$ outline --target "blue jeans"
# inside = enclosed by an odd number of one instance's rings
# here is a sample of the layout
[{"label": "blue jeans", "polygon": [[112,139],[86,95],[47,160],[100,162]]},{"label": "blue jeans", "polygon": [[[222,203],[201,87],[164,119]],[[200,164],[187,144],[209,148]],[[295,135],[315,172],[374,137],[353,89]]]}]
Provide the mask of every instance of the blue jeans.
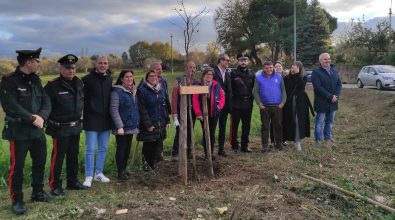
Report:
[{"label": "blue jeans", "polygon": [[332,127],[334,120],[335,115],[335,111],[332,111],[328,112],[323,112],[317,113],[315,121],[315,141],[321,143],[322,141],[322,127],[325,120],[324,131],[324,140],[330,140],[332,137]]},{"label": "blue jeans", "polygon": [[85,142],[86,146],[85,157],[85,176],[88,177],[88,176],[93,177],[94,171],[93,173],[94,167],[94,158],[95,154],[96,146],[98,146],[98,148],[96,160],[96,165],[95,174],[99,174],[103,172],[105,162],[110,134],[110,130],[106,131],[100,131],[102,132],[94,131],[85,131]]}]

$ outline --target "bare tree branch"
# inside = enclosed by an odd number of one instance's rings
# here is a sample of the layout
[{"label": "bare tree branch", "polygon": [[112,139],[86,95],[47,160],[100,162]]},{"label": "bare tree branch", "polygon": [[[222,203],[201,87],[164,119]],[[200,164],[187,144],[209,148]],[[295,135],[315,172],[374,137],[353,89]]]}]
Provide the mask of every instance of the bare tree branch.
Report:
[{"label": "bare tree branch", "polygon": [[189,51],[193,43],[194,42],[193,37],[196,32],[198,32],[198,27],[201,22],[205,16],[209,11],[207,7],[206,6],[201,10],[194,14],[192,13],[188,13],[187,8],[185,5],[183,0],[179,0],[181,1],[178,1],[178,6],[173,9],[176,13],[182,20],[183,24],[183,26],[178,25],[174,22],[170,22],[174,25],[179,28],[183,31],[184,42],[185,58],[185,64],[188,62],[189,58]]}]

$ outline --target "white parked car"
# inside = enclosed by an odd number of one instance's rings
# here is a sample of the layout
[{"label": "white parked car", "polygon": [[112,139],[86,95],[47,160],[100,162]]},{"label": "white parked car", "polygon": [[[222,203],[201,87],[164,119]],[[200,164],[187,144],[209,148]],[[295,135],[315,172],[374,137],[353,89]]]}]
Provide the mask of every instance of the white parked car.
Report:
[{"label": "white parked car", "polygon": [[362,68],[358,75],[357,79],[357,83],[359,88],[363,88],[365,86],[375,86],[380,90],[386,88],[395,88],[395,67],[390,65],[370,65]]}]

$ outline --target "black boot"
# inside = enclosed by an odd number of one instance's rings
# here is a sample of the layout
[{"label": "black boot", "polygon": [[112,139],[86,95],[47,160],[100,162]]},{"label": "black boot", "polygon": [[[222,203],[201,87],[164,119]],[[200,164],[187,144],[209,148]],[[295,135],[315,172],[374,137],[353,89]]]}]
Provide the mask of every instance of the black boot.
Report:
[{"label": "black boot", "polygon": [[274,148],[279,150],[280,151],[284,149],[284,147],[282,143],[280,142],[274,144]]},{"label": "black boot", "polygon": [[225,151],[226,150],[221,150],[223,151],[219,151],[218,154],[219,155],[225,157],[227,157],[227,155]]},{"label": "black boot", "polygon": [[245,146],[241,148],[241,151],[244,152],[249,153],[254,152],[252,150],[247,147],[249,146]]},{"label": "black boot", "polygon": [[268,145],[266,144],[264,145],[262,145],[262,153],[266,153],[270,151],[270,149]]},{"label": "black boot", "polygon": [[47,194],[43,191],[38,191],[40,192],[36,192],[32,193],[31,198],[32,201],[44,202],[48,202],[48,203],[52,202],[52,198]]},{"label": "black boot", "polygon": [[85,186],[78,181],[77,181],[74,183],[67,184],[67,189],[72,190],[83,190],[88,188],[89,187]]},{"label": "black boot", "polygon": [[66,194],[62,188],[63,187],[58,187],[56,188],[51,190],[51,195],[56,196],[65,196]]},{"label": "black boot", "polygon": [[238,154],[239,148],[240,150],[240,144],[239,146],[238,142],[232,144],[232,148],[233,154],[236,154],[234,155]]},{"label": "black boot", "polygon": [[118,180],[123,181],[130,179],[129,178],[129,177],[126,173],[126,171],[122,171],[118,173]]},{"label": "black boot", "polygon": [[12,210],[15,214],[19,215],[24,214],[27,210],[25,206],[24,207],[24,202],[14,202],[12,206]]}]

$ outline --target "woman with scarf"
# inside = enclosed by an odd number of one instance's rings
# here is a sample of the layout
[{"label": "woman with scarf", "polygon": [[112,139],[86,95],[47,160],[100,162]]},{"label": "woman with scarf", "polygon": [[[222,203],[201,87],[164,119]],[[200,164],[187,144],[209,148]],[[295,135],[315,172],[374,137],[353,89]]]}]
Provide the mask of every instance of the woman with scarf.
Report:
[{"label": "woman with scarf", "polygon": [[305,87],[307,80],[306,76],[304,75],[304,71],[303,64],[299,61],[298,61],[291,65],[290,74],[284,78],[284,83],[286,91],[287,96],[287,100],[284,106],[283,111],[283,139],[289,141],[295,141],[295,146],[297,151],[301,151],[301,140],[306,137],[310,137],[310,129],[309,108],[311,105],[307,94],[305,91]]},{"label": "woman with scarf", "polygon": [[126,171],[127,162],[128,160],[132,143],[133,134],[137,134],[139,132],[138,125],[139,127],[140,118],[138,108],[138,101],[136,96],[137,88],[136,88],[133,76],[134,74],[132,70],[122,70],[115,84],[112,88],[110,106],[110,113],[113,125],[112,128],[112,132],[116,138],[116,143],[117,147],[116,152],[116,161],[118,172],[118,180],[126,180],[131,176],[130,172]]},{"label": "woman with scarf", "polygon": [[[216,127],[220,114],[220,112],[223,107],[225,102],[225,98],[224,93],[221,87],[213,78],[213,68],[208,67],[203,70],[202,74],[201,81],[200,80],[201,85],[205,85],[209,87],[209,92],[206,96],[207,100],[208,114],[208,119],[210,138],[211,150],[212,156],[215,142],[215,131]],[[202,102],[204,95],[202,94],[194,94],[192,97],[192,105],[197,119],[201,122],[203,133],[203,143],[205,156],[207,160],[206,140],[205,139],[203,117],[203,108]],[[212,159],[215,159],[213,155]]]},{"label": "woman with scarf", "polygon": [[143,158],[143,171],[150,171],[156,168],[156,164],[163,159],[162,154],[163,142],[166,137],[166,128],[169,127],[170,121],[166,101],[166,93],[159,82],[158,75],[152,70],[145,75],[145,80],[137,90],[137,94],[139,105],[140,119],[140,132],[137,137],[137,141],[143,141],[143,146],[142,150]]}]

